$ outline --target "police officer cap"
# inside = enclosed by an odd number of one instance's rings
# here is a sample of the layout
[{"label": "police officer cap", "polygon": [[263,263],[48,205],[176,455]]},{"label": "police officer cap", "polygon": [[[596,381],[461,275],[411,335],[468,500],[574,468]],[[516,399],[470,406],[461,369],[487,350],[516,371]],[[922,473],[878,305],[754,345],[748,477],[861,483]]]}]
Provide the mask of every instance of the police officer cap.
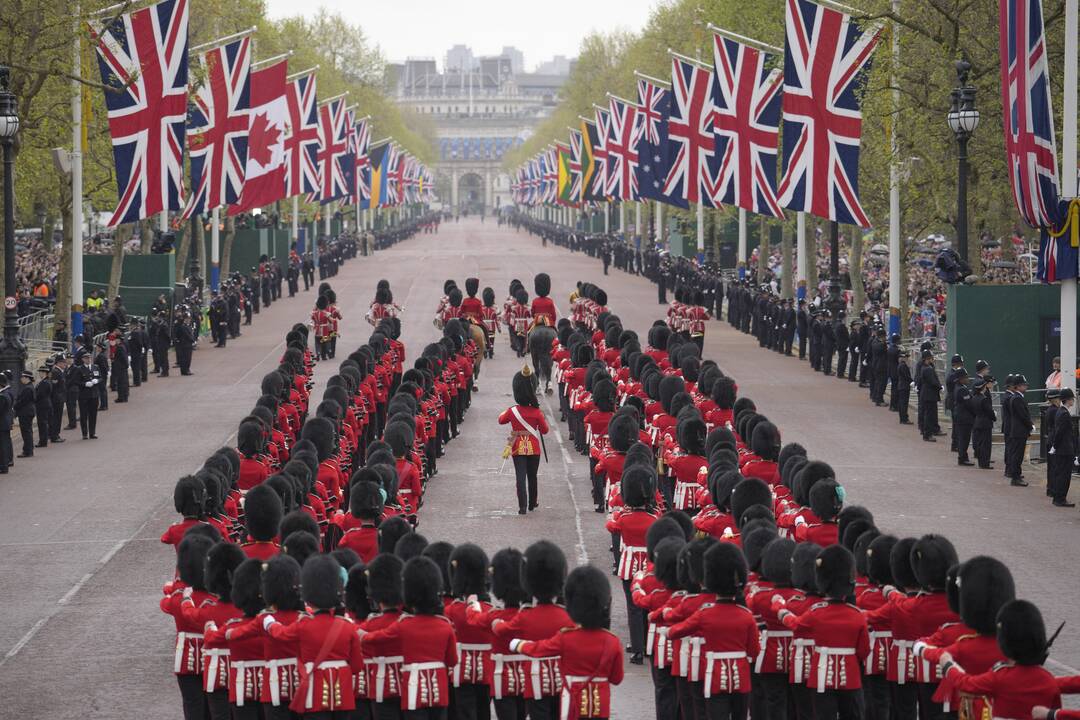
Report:
[{"label": "police officer cap", "polygon": [[987,384],[985,379],[980,376],[974,380],[972,384],[972,388],[976,390],[980,389]]},{"label": "police officer cap", "polygon": [[961,364],[964,362],[963,358],[960,354],[956,354],[952,356],[951,363],[954,364]]},{"label": "police officer cap", "polygon": [[34,376],[32,372],[28,370],[23,370],[20,376],[28,379],[33,380]]},{"label": "police officer cap", "polygon": [[1028,384],[1026,377],[1021,373],[1015,375],[1014,381],[1015,385]]},{"label": "police officer cap", "polygon": [[1065,388],[1059,391],[1059,396],[1062,401],[1075,398],[1075,392],[1070,388]]},{"label": "police officer cap", "polygon": [[980,371],[989,367],[989,364],[984,361],[980,359],[976,363],[976,372]]},{"label": "police officer cap", "polygon": [[921,356],[923,360],[932,358],[933,357],[933,353],[929,350],[923,350]]},{"label": "police officer cap", "polygon": [[1047,400],[1059,399],[1061,395],[1061,390],[1054,388],[1047,389],[1045,394]]},{"label": "police officer cap", "polygon": [[968,373],[965,368],[960,368],[955,371],[955,376],[958,380],[964,378],[968,377]]}]

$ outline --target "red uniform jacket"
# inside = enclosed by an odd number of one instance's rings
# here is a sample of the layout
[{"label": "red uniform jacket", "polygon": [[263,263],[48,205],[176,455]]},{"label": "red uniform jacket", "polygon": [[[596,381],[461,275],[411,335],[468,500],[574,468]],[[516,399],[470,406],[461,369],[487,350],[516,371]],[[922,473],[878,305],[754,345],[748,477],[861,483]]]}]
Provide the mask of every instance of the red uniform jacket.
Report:
[{"label": "red uniform jacket", "polygon": [[[492,622],[492,630],[495,638],[509,645],[510,640],[517,639],[533,641],[545,640],[566,628],[573,628],[573,623],[562,606],[548,603],[542,603],[523,607],[512,617],[507,620]],[[558,653],[543,657],[534,657],[527,661],[527,675],[524,696],[529,699],[535,699],[559,695],[561,691],[561,676]]]},{"label": "red uniform jacket", "polygon": [[916,641],[932,633],[945,623],[958,622],[960,618],[948,608],[947,600],[944,593],[931,593],[919,592],[911,596],[906,596],[901,593],[894,593],[889,596],[886,603],[879,608],[866,614],[867,623],[876,627],[883,620],[892,631],[892,640],[889,651],[888,681],[903,684],[909,682],[936,682],[940,677],[936,667],[927,662],[920,662],[913,649]]},{"label": "red uniform jacket", "polygon": [[[173,672],[179,675],[201,675],[203,667],[202,656],[203,633],[204,625],[185,618],[181,612],[182,594],[184,585],[178,581],[170,584],[171,589],[168,595],[160,601],[160,609],[173,617],[176,631]],[[192,595],[192,601],[197,607],[207,602],[214,602],[214,596],[202,590],[195,590]]]},{"label": "red uniform jacket", "polygon": [[[189,626],[204,628],[207,623],[212,622],[219,626],[223,625],[234,617],[240,617],[242,613],[230,602],[225,602],[208,595],[196,604],[194,593],[191,598],[182,600],[180,607],[181,618]],[[224,648],[203,649],[203,664],[202,671],[204,692],[212,692],[227,689],[229,674],[229,650]]]},{"label": "red uniform jacket", "polygon": [[575,720],[579,718],[606,718],[610,716],[610,686],[620,684],[623,678],[623,647],[618,637],[606,630],[599,629],[591,630],[575,627],[563,630],[548,639],[540,641],[516,641],[510,645],[515,651],[533,657],[560,656],[560,667],[563,683],[562,687],[561,720]]},{"label": "red uniform jacket", "polygon": [[528,406],[516,405],[502,413],[498,419],[499,424],[511,424],[511,451],[513,455],[541,455],[541,443],[533,433],[537,433],[541,436],[548,433],[549,429],[542,410]]},{"label": "red uniform jacket", "polygon": [[[474,624],[467,621],[468,604],[461,600],[455,600],[445,607],[446,616],[453,625],[457,643],[458,663],[451,668],[454,688],[464,685],[491,685],[493,670],[492,656],[494,637],[490,625]],[[487,602],[480,602],[481,611],[491,610],[492,606]]]},{"label": "red uniform jacket", "polygon": [[985,696],[993,710],[993,718],[1003,720],[1030,720],[1033,708],[1037,705],[1054,709],[1061,706],[1061,694],[1057,679],[1041,666],[1022,666],[1009,663],[1000,663],[988,672],[977,674],[968,674],[956,665],[949,665],[945,676],[957,691],[976,696]]},{"label": "red uniform jacket", "polygon": [[189,528],[193,526],[206,523],[202,520],[191,518],[185,518],[181,521],[170,525],[161,537],[161,542],[167,544],[178,546]]},{"label": "red uniform jacket", "polygon": [[365,564],[370,563],[378,553],[378,529],[374,524],[362,525],[346,530],[338,545],[339,548],[343,547],[353,549]]},{"label": "red uniform jacket", "polygon": [[373,631],[363,636],[363,644],[386,641],[398,641],[403,659],[401,670],[402,687],[401,706],[403,710],[413,710],[430,707],[447,707],[449,699],[448,669],[457,665],[458,659],[454,630],[449,620],[445,616],[415,615],[403,614],[393,623],[380,630]]},{"label": "red uniform jacket", "polygon": [[[947,651],[968,675],[977,675],[991,671],[997,664],[1006,662],[994,635],[987,636],[979,635],[962,623],[950,625],[950,630],[955,628],[962,634],[954,635],[951,642],[946,642],[941,630],[925,640],[930,646],[922,649],[921,656],[936,666],[942,655]],[[983,697],[959,692],[951,678],[943,678],[935,692],[933,700],[944,703],[950,711],[957,712],[966,720],[978,720],[988,708]]]},{"label": "red uniform jacket", "polygon": [[504,622],[512,621],[519,612],[518,607],[496,608],[485,604],[477,606],[469,605],[466,609],[466,621],[470,627],[485,630],[491,635],[492,654],[491,659],[493,667],[491,681],[491,694],[497,700],[506,697],[523,697],[527,681],[528,667],[522,656],[512,654],[509,648],[509,638],[501,637],[494,634],[492,627],[496,620]]},{"label": "red uniform jacket", "polygon": [[534,319],[542,315],[547,317],[548,323],[551,327],[555,327],[557,322],[557,312],[554,302],[548,297],[536,297],[532,300],[531,307],[531,313]]},{"label": "red uniform jacket", "polygon": [[782,620],[786,626],[793,630],[805,632],[814,642],[808,686],[820,692],[827,690],[857,690],[861,688],[861,663],[869,652],[869,639],[866,619],[857,607],[841,602],[827,601],[818,603],[801,615],[785,614]]},{"label": "red uniform jacket", "polygon": [[655,513],[645,510],[632,508],[615,514],[606,524],[606,529],[613,533],[621,533],[621,548],[617,574],[621,580],[630,580],[638,572],[646,568],[647,560],[646,535],[649,528],[656,519]]},{"label": "red uniform jacket", "polygon": [[355,626],[350,620],[321,610],[314,615],[302,614],[293,624],[273,623],[266,632],[274,639],[294,646],[300,667],[300,683],[289,707],[293,712],[302,713],[347,711],[355,709],[354,673],[363,670],[363,659]]},{"label": "red uniform jacket", "polygon": [[758,656],[760,648],[757,626],[752,613],[732,600],[718,600],[714,603],[705,604],[687,619],[666,629],[668,637],[674,639],[686,637],[702,637],[704,641],[701,653],[704,657],[704,696],[709,697],[715,694],[750,693],[750,661]]},{"label": "red uniform jacket", "polygon": [[[364,657],[364,680],[361,697],[377,702],[392,701],[396,704],[400,703],[401,685],[401,666],[403,658],[399,639],[373,639],[369,637],[361,644]],[[401,610],[394,609],[370,615],[360,624],[360,628],[367,633],[385,628],[395,623],[401,615]]]}]

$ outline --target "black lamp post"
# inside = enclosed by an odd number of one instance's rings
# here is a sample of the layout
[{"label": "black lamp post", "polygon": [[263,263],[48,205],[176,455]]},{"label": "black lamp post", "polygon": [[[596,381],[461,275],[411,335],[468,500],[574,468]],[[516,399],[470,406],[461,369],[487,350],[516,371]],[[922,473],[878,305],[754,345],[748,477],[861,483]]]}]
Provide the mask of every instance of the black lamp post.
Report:
[{"label": "black lamp post", "polygon": [[948,125],[956,137],[958,145],[958,198],[956,227],[957,237],[957,251],[962,260],[968,262],[968,220],[967,216],[968,142],[979,124],[980,115],[975,106],[976,89],[967,83],[971,65],[966,60],[959,60],[955,65],[960,86],[951,91],[951,108],[947,116]]},{"label": "black lamp post", "polygon": [[0,341],[0,371],[10,371],[15,380],[24,369],[27,349],[19,337],[18,319],[16,309],[17,293],[15,274],[14,219],[14,141],[19,128],[16,97],[9,89],[9,68],[0,65],[0,143],[3,149],[4,258],[5,307],[3,337]]}]

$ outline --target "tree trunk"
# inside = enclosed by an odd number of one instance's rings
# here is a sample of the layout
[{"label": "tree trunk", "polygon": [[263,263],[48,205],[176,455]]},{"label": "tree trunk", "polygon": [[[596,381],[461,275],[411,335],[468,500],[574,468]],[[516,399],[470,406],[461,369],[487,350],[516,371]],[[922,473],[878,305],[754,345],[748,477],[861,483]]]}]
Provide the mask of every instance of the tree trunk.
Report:
[{"label": "tree trunk", "polygon": [[859,227],[852,227],[851,243],[848,256],[848,272],[853,294],[853,313],[857,313],[865,309],[865,288],[862,277],[863,239]]},{"label": "tree trunk", "polygon": [[781,225],[781,248],[782,258],[781,297],[785,299],[790,299],[794,297],[793,258],[793,232],[789,222],[783,222]]},{"label": "tree trunk", "polygon": [[228,277],[230,272],[231,252],[235,235],[235,218],[229,215],[225,220],[225,226],[221,240],[222,244],[220,250],[220,263],[219,278],[223,280]]},{"label": "tree trunk", "polygon": [[132,224],[123,224],[116,229],[113,240],[113,254],[108,286],[106,296],[107,303],[118,294],[122,275],[126,242],[132,237],[133,229]]},{"label": "tree trunk", "polygon": [[140,233],[140,254],[150,254],[153,241],[153,220],[149,218],[140,221],[139,225]]},{"label": "tree trunk", "polygon": [[185,272],[193,233],[192,228],[199,226],[200,222],[198,218],[182,223],[179,231],[175,248],[175,283],[182,283],[185,278]]},{"label": "tree trunk", "polygon": [[766,217],[763,214],[760,218],[759,236],[758,263],[757,275],[759,283],[764,283],[768,268],[768,256],[769,248],[768,229]]}]

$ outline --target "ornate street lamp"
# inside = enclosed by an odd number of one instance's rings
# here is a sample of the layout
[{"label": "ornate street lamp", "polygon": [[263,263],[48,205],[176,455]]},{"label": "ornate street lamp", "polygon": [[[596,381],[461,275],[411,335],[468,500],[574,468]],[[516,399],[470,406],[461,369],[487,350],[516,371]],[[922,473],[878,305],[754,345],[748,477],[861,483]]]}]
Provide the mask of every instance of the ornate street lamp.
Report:
[{"label": "ornate street lamp", "polygon": [[3,337],[0,341],[0,371],[10,371],[15,381],[24,368],[27,349],[19,337],[18,321],[16,309],[17,291],[15,276],[14,210],[14,141],[19,128],[16,99],[9,86],[10,69],[0,65],[0,144],[3,150],[4,261],[5,307]]},{"label": "ornate street lamp", "polygon": [[947,121],[957,140],[958,146],[958,197],[956,231],[957,235],[957,253],[965,263],[968,259],[968,220],[967,216],[968,142],[979,124],[980,115],[975,106],[976,89],[967,83],[971,65],[966,60],[959,60],[955,65],[960,86],[952,90],[951,95],[952,102]]}]

